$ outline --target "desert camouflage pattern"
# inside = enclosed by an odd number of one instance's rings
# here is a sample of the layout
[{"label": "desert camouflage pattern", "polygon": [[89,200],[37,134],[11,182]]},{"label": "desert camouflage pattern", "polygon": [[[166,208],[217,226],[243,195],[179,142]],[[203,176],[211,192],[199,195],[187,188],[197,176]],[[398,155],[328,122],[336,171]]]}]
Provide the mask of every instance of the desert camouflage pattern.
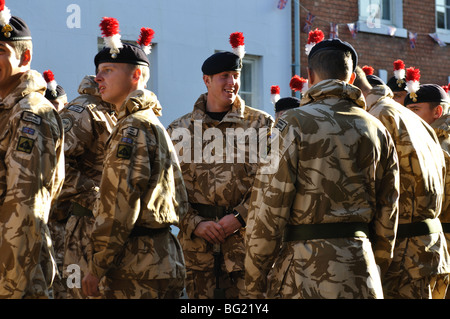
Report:
[{"label": "desert camouflage pattern", "polygon": [[[212,162],[210,157],[204,155],[200,162],[194,159],[194,151],[191,152],[191,158],[186,159],[182,146],[187,143],[192,149],[197,148],[204,150],[209,142],[207,138],[195,138],[195,134],[199,131],[203,134],[208,129],[216,129],[223,133],[222,145],[226,145],[226,129],[244,129],[253,128],[258,131],[259,138],[266,138],[270,131],[273,124],[273,118],[265,112],[246,106],[244,101],[238,96],[233,104],[231,109],[220,122],[209,117],[206,112],[207,93],[200,95],[194,106],[193,111],[172,122],[168,127],[168,131],[177,150],[190,204],[196,203],[230,208],[236,210],[246,220],[249,200],[254,179],[259,165],[258,161],[250,161],[249,139],[246,139],[245,160],[237,160],[238,151],[234,142],[232,158],[226,160],[227,153],[223,151],[223,158],[215,158]],[[213,245],[201,238],[195,236],[193,232],[199,223],[208,219],[200,216],[196,210],[190,207],[189,211],[181,221],[178,237],[183,248],[186,264],[186,268],[190,271],[212,272],[214,264]],[[244,270],[244,259],[245,255],[244,242],[245,229],[241,228],[227,239],[220,249],[223,255],[222,271],[226,273],[239,272]],[[178,133],[179,129],[187,129],[190,134],[187,138]],[[207,287],[198,287],[199,290],[210,291]],[[259,131],[260,127],[267,129]],[[258,143],[258,141],[251,141],[250,143]],[[191,284],[187,283],[187,288]]]},{"label": "desert camouflage pattern", "polygon": [[[64,217],[69,216],[66,225],[63,244],[65,248],[63,259],[64,263],[62,274],[65,282],[72,272],[66,271],[68,266],[74,264],[80,266],[81,278],[87,273],[88,262],[92,257],[92,248],[90,244],[90,235],[95,217],[71,215],[72,206],[74,202],[92,212],[98,194],[105,155],[106,142],[117,120],[114,114],[114,106],[103,101],[98,91],[98,86],[95,80],[95,76],[88,75],[83,78],[78,89],[79,96],[73,100],[60,112],[65,132],[65,153],[66,175],[64,184],[59,199],[59,204],[62,208],[60,215]],[[83,296],[81,289],[74,287],[67,290],[69,297],[82,298]]]},{"label": "desert camouflage pattern", "polygon": [[85,76],[79,86],[78,90],[79,96],[66,105],[64,109],[59,113],[64,125],[65,137],[66,179],[58,201],[64,201],[69,200],[78,204],[88,209],[92,210],[96,199],[100,182],[103,165],[105,148],[106,142],[117,120],[114,114],[114,106],[101,100],[97,84],[94,80],[95,76]]},{"label": "desert camouflage pattern", "polygon": [[[444,105],[443,115],[438,119],[435,122],[431,123],[431,126],[434,130],[439,140],[441,146],[444,152],[446,166],[445,189],[445,194],[443,204],[442,211],[440,215],[440,219],[442,223],[450,223],[450,111],[448,103],[447,105]],[[450,249],[450,232],[443,232],[447,240],[447,248]],[[447,289],[446,299],[450,299],[450,289]],[[449,283],[447,279],[447,288]]]},{"label": "desert camouflage pattern", "polygon": [[[442,210],[440,217],[441,221],[446,223],[450,223],[450,111],[448,107],[443,109],[445,113],[437,120],[430,125],[434,130],[439,140],[442,150],[443,148],[446,163],[446,167],[445,190],[445,195]],[[446,233],[447,240],[450,240],[450,234]]]},{"label": "desert camouflage pattern", "polygon": [[[392,100],[393,92],[386,86],[375,86],[367,97],[368,112],[379,119],[385,126],[393,138],[399,158],[400,176],[399,224],[409,223],[421,221],[427,218],[439,218],[441,213],[444,191],[444,178],[446,171],[443,153],[433,129],[413,112]],[[385,298],[396,298],[401,286],[407,285],[412,281],[430,277],[439,274],[448,274],[450,267],[446,241],[443,232],[428,235],[405,238],[399,238],[396,242],[393,261],[385,278]],[[408,276],[400,276],[402,272],[407,272]],[[407,281],[400,282],[399,278],[403,278]],[[402,294],[401,299],[409,296]],[[429,298],[427,293],[423,298]],[[410,298],[416,298],[412,294]]]},{"label": "desert camouflage pattern", "polygon": [[0,101],[0,251],[0,298],[50,298],[49,289],[57,270],[49,229],[47,225],[51,208],[60,192],[64,178],[63,131],[61,119],[53,106],[44,96],[46,85],[44,78],[36,71],[29,70],[21,76],[19,85],[4,99]]},{"label": "desert camouflage pattern", "polygon": [[[339,80],[324,80],[311,87],[302,99],[300,108],[285,112],[275,124],[273,138],[279,133],[280,145],[278,153],[280,160],[278,171],[271,174],[258,173],[250,203],[247,230],[247,253],[245,261],[245,282],[248,292],[256,296],[293,299],[383,298],[379,266],[382,274],[387,268],[392,258],[398,218],[399,175],[396,152],[392,139],[381,123],[365,111],[365,102],[360,89]],[[282,241],[286,225],[341,223],[358,222],[367,223],[370,231],[370,239],[363,236],[359,237]],[[277,151],[271,148],[271,156]]]},{"label": "desert camouflage pattern", "polygon": [[[183,254],[177,238],[169,231],[151,236],[129,237],[133,227],[138,226],[153,229],[165,228],[178,224],[179,220],[187,211],[187,196],[178,160],[169,136],[152,109],[158,102],[155,94],[147,90],[138,90],[131,93],[117,112],[118,121],[107,143],[106,154],[100,187],[100,195],[98,203],[94,210],[95,222],[91,235],[94,249],[89,271],[103,281],[128,280],[146,281],[151,280],[170,280],[171,282],[184,283],[185,269]],[[181,293],[184,285],[176,285],[175,289]],[[114,289],[110,286],[104,287],[104,291]]]}]

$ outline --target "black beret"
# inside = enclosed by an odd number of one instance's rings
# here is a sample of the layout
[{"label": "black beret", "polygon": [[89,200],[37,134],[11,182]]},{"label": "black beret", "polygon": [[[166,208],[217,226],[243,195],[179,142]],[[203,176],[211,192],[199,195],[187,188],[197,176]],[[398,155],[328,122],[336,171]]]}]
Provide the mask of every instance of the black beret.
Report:
[{"label": "black beret", "polygon": [[366,77],[368,81],[372,86],[381,85],[385,85],[384,81],[382,79],[375,75],[367,75]]},{"label": "black beret", "polygon": [[0,41],[13,41],[32,40],[31,32],[27,25],[20,17],[12,16],[9,22],[6,26],[1,26]]},{"label": "black beret", "polygon": [[227,71],[240,71],[242,68],[242,62],[239,56],[231,52],[225,52],[219,52],[212,55],[205,60],[203,64],[201,69],[204,75],[212,75]]},{"label": "black beret", "polygon": [[60,97],[66,95],[65,90],[59,85],[57,85],[56,92],[55,96],[52,91],[48,89],[45,92],[45,97],[49,100],[55,100]]},{"label": "black beret", "polygon": [[388,81],[386,85],[394,92],[406,91],[405,90],[406,86],[406,82],[405,79],[401,79],[403,80],[399,83],[397,82],[397,78],[394,76],[388,80]]},{"label": "black beret", "polygon": [[358,64],[358,56],[356,51],[353,47],[353,46],[346,42],[339,39],[328,39],[320,42],[313,46],[308,56],[308,61],[318,52],[324,50],[338,50],[346,52],[350,52],[352,57],[353,63],[353,72],[355,71]]},{"label": "black beret", "polygon": [[99,52],[97,54],[94,59],[95,66],[98,68],[99,64],[107,62],[114,63],[124,63],[138,65],[142,65],[149,66],[150,64],[147,56],[143,50],[138,46],[131,44],[127,43],[123,43],[123,48],[119,49],[120,51],[115,58],[112,55],[109,48],[104,48]]},{"label": "black beret", "polygon": [[299,99],[295,97],[286,97],[279,99],[275,104],[275,112],[277,112],[281,111],[295,108],[300,106],[300,99]]},{"label": "black beret", "polygon": [[404,103],[405,106],[409,104],[417,103],[432,102],[436,102],[441,103],[443,102],[450,103],[450,99],[444,89],[440,86],[436,84],[424,84],[420,85],[419,89],[416,93],[417,97],[417,101],[415,102],[410,98],[409,93],[406,97]]}]

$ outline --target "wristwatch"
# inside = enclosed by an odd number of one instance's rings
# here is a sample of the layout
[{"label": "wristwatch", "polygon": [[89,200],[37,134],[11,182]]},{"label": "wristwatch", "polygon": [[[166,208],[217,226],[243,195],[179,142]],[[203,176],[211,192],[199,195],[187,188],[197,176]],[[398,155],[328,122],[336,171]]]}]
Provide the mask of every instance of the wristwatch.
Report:
[{"label": "wristwatch", "polygon": [[239,212],[235,211],[234,212],[234,216],[241,224],[244,229],[246,226],[246,224],[244,220],[240,214]]}]

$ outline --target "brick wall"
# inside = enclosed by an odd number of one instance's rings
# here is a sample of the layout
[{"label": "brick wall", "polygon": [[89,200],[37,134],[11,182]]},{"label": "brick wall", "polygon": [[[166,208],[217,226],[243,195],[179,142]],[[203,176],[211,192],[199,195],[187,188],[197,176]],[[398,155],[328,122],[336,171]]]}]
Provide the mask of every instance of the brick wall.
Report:
[{"label": "brick wall", "polygon": [[[368,65],[373,66],[377,75],[379,69],[387,70],[389,79],[393,74],[393,62],[398,59],[404,60],[406,67],[418,67],[421,72],[421,83],[434,83],[447,86],[450,73],[450,43],[445,47],[440,47],[427,33],[435,33],[435,0],[403,0],[403,28],[419,33],[415,50],[410,48],[409,39],[405,38],[392,37],[388,35],[381,35],[370,33],[358,32],[356,38],[352,38],[347,26],[342,24],[358,21],[358,0],[352,0],[348,1],[338,0],[300,0],[301,5],[312,13],[316,17],[313,23],[313,29],[318,28],[324,32],[326,40],[329,36],[330,22],[339,23],[339,38],[352,44],[359,54],[359,66]],[[304,49],[308,36],[303,30],[307,14],[306,10],[300,7],[300,30],[301,76],[306,77],[307,58]]]}]

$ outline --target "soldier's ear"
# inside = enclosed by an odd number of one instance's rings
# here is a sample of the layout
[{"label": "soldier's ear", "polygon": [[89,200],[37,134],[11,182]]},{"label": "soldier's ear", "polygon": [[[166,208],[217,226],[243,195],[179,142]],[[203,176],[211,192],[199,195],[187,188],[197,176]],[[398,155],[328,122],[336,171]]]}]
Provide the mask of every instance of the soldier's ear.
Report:
[{"label": "soldier's ear", "polygon": [[27,50],[23,52],[21,58],[19,67],[20,66],[25,66],[30,65],[31,61],[31,51],[29,50]]},{"label": "soldier's ear", "polygon": [[434,112],[433,116],[435,119],[439,119],[442,115],[443,113],[443,109],[442,105],[438,105],[434,108]]},{"label": "soldier's ear", "polygon": [[203,80],[207,88],[208,87],[209,87],[211,81],[211,77],[208,75],[203,75]]},{"label": "soldier's ear", "polygon": [[348,82],[349,84],[353,84],[356,78],[356,74],[357,73],[353,72],[350,77],[349,81]]}]

